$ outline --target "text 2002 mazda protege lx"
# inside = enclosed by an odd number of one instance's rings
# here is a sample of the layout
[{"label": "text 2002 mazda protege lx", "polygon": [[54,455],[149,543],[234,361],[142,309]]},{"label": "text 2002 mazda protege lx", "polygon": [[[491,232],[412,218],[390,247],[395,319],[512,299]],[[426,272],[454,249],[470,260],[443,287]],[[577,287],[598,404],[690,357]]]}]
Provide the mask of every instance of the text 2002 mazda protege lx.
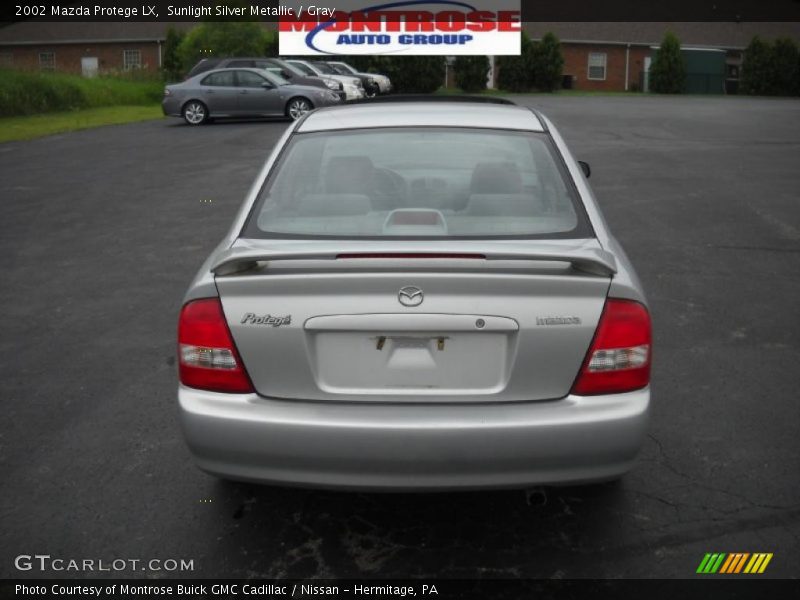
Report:
[{"label": "text 2002 mazda protege lx", "polygon": [[188,290],[179,323],[180,416],[187,443],[200,469],[226,479],[351,489],[418,490],[489,488],[590,482],[616,479],[631,468],[645,436],[650,393],[651,323],[642,288],[623,250],[609,232],[580,166],[548,119],[534,111],[508,103],[434,101],[384,103],[320,109],[301,118],[287,130],[260,173],[226,239],[212,252]]}]

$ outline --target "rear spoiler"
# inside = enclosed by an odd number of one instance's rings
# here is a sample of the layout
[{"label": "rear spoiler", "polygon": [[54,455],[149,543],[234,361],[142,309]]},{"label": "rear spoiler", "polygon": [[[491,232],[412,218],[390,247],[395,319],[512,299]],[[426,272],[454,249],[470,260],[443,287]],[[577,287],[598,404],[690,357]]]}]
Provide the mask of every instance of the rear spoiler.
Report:
[{"label": "rear spoiler", "polygon": [[603,249],[588,248],[568,252],[511,250],[476,252],[470,250],[423,252],[404,249],[382,249],[378,251],[351,251],[311,250],[307,249],[266,251],[253,249],[231,248],[222,252],[211,267],[211,271],[218,276],[229,275],[249,270],[256,267],[261,263],[276,261],[306,260],[369,259],[451,259],[455,260],[480,259],[490,261],[510,261],[515,260],[526,261],[569,262],[574,269],[597,275],[612,276],[618,271],[614,255]]}]

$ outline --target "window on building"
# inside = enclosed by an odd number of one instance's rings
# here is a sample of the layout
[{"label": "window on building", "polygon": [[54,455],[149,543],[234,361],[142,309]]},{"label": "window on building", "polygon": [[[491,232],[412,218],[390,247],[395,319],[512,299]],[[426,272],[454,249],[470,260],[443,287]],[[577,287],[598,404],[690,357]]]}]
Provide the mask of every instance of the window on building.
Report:
[{"label": "window on building", "polygon": [[40,52],[39,55],[39,66],[41,70],[51,71],[55,70],[55,52]]},{"label": "window on building", "polygon": [[8,51],[4,52],[0,52],[0,68],[5,67],[9,67],[13,66],[13,56],[11,52]]},{"label": "window on building", "polygon": [[606,80],[606,73],[607,57],[606,53],[589,53],[588,62],[588,80]]},{"label": "window on building", "polygon": [[124,50],[123,65],[125,70],[141,68],[141,50]]}]

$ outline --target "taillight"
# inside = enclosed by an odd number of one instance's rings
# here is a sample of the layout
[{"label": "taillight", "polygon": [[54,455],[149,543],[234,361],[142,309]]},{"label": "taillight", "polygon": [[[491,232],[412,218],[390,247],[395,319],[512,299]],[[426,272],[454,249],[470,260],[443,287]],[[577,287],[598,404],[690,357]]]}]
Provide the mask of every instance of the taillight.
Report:
[{"label": "taillight", "polygon": [[645,387],[649,384],[652,340],[650,316],[646,308],[636,301],[617,299],[607,299],[595,336],[578,377],[573,386],[571,393],[578,395],[592,395],[617,393],[631,391]]},{"label": "taillight", "polygon": [[220,301],[217,297],[190,301],[182,308],[179,320],[178,334],[179,352],[179,375],[181,383],[190,387],[213,391],[235,393],[250,393],[254,391],[237,351],[226,322]]}]

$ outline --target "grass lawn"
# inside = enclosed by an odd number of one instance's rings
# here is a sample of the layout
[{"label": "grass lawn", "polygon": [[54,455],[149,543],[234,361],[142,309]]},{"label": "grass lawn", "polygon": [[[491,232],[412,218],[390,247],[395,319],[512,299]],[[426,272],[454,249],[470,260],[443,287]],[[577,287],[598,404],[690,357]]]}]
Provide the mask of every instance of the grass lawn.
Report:
[{"label": "grass lawn", "polygon": [[12,117],[0,118],[0,143],[12,141],[27,140],[54,134],[101,126],[164,118],[160,104],[137,106],[113,106],[63,112],[48,113],[29,116]]}]

